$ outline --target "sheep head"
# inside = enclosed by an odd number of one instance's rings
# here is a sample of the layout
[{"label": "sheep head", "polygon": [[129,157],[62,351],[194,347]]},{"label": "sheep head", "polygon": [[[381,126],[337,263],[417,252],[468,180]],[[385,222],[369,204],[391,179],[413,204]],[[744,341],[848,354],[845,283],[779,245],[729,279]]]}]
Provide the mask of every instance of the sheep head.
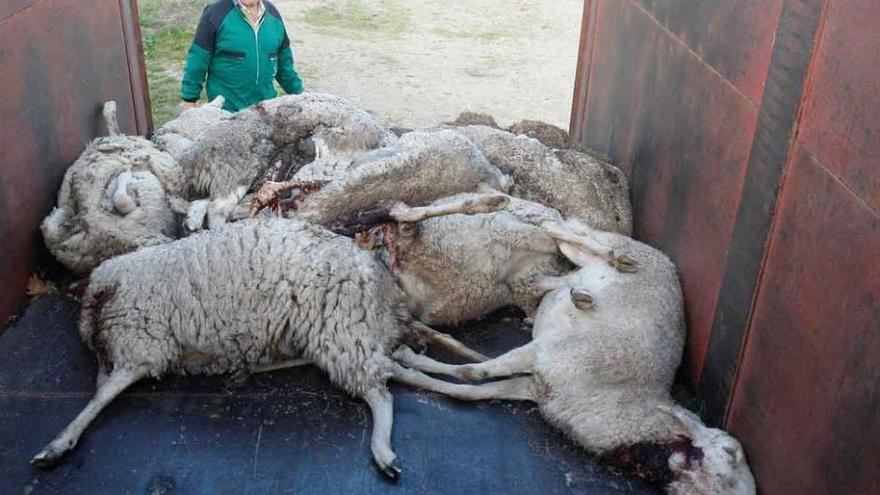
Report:
[{"label": "sheep head", "polygon": [[702,453],[696,458],[690,458],[684,452],[673,452],[668,459],[668,465],[673,474],[673,481],[666,487],[669,494],[689,494],[754,495],[756,491],[755,481],[746,460],[745,453],[737,440],[722,430],[707,427],[693,414],[678,406],[660,406],[661,414],[666,415],[679,435],[690,440],[693,447]]},{"label": "sheep head", "polygon": [[173,214],[169,206],[167,179],[174,176],[176,165],[170,157],[155,150],[149,142],[138,137],[115,136],[96,140],[67,172],[59,195],[58,206],[42,225],[43,236],[49,249],[65,266],[78,273],[86,273],[108,258],[144,247],[173,240],[176,228]]}]

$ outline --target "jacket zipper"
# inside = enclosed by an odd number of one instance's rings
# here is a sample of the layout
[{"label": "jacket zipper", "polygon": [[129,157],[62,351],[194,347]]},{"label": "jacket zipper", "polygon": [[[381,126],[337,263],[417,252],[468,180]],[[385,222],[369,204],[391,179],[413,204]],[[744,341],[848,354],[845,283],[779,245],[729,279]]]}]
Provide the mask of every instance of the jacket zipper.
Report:
[{"label": "jacket zipper", "polygon": [[256,78],[255,85],[259,88],[260,77],[259,79],[260,71],[260,52],[258,34],[263,21],[266,15],[265,11],[255,26],[250,22],[245,13],[239,7],[238,10],[243,19],[252,29],[254,33],[256,57]]},{"label": "jacket zipper", "polygon": [[259,31],[266,14],[264,13],[254,28],[254,35],[256,47],[257,64],[256,77],[256,86],[259,87],[260,79],[260,58],[259,35]]}]

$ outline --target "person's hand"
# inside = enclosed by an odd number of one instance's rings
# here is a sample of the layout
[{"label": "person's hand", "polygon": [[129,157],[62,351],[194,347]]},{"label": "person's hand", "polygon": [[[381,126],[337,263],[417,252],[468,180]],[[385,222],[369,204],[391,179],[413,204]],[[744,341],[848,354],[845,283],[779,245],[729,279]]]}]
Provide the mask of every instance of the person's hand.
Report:
[{"label": "person's hand", "polygon": [[181,112],[194,108],[197,106],[196,102],[181,101]]}]

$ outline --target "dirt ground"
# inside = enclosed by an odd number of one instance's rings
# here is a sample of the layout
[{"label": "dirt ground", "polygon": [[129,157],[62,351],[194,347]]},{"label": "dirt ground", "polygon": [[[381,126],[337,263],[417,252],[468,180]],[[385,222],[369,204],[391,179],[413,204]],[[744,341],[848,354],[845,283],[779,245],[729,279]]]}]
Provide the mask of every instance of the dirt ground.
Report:
[{"label": "dirt ground", "polygon": [[490,113],[504,126],[525,118],[542,120],[568,129],[583,0],[364,0],[274,0],[287,23],[298,65],[308,90],[328,92],[343,96],[394,125],[409,127],[427,126],[454,119],[463,110]]}]

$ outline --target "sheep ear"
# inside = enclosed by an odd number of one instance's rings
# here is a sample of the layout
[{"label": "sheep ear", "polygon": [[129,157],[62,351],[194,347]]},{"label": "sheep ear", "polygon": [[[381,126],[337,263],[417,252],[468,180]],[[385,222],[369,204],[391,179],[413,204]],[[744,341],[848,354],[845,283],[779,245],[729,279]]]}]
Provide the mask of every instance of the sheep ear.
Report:
[{"label": "sheep ear", "polygon": [[561,253],[570,261],[577,266],[580,267],[586,266],[589,262],[592,256],[579,246],[565,242],[558,242],[558,246]]},{"label": "sheep ear", "polygon": [[222,108],[225,102],[225,98],[221,95],[219,95],[213,100],[209,103],[210,105],[215,107],[218,108]]},{"label": "sheep ear", "polygon": [[667,415],[673,422],[678,432],[692,439],[696,438],[700,426],[696,420],[687,412],[681,408],[676,406],[658,405],[658,410]]}]

